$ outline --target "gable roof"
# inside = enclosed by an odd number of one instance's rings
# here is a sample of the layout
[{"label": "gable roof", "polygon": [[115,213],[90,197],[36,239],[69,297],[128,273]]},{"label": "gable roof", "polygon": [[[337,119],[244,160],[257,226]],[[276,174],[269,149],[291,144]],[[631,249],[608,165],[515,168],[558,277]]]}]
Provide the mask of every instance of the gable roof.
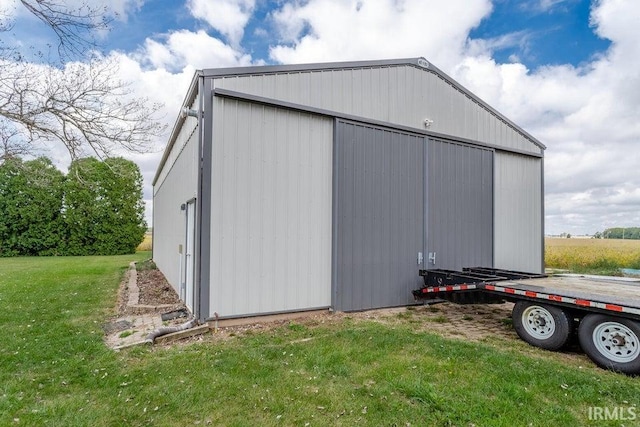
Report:
[{"label": "gable roof", "polygon": [[[399,66],[409,66],[435,75],[457,90],[462,93],[527,139],[541,150],[545,150],[546,146],[541,142],[487,103],[467,89],[440,69],[422,57],[415,58],[337,62],[281,65],[253,66],[205,69],[196,71],[180,111],[193,104],[198,92],[198,82],[199,78],[210,79],[221,78],[234,76],[238,77],[242,76],[280,74],[303,72],[341,70],[366,69]],[[185,118],[181,113],[177,119],[172,130],[168,143],[155,175],[153,182],[155,184],[171,150]]]},{"label": "gable roof", "polygon": [[444,72],[422,57],[415,58],[339,62],[284,65],[256,66],[239,67],[206,69],[202,70],[202,76],[213,78],[232,76],[278,74],[295,72],[339,70],[369,68],[374,68],[394,66],[411,66],[437,76],[470,98],[523,135],[542,150],[546,149],[545,145],[537,139],[459,83]]}]

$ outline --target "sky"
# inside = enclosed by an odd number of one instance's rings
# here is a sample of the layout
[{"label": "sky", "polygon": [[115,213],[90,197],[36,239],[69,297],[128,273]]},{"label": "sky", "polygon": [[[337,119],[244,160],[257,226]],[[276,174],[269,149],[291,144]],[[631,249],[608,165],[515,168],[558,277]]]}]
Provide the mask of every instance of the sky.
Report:
[{"label": "sky", "polygon": [[[121,78],[132,83],[133,92],[163,104],[162,118],[171,130],[195,69],[239,66],[424,57],[545,144],[545,233],[591,234],[615,226],[640,226],[640,47],[637,27],[640,22],[640,2],[636,0],[281,0],[91,0],[91,5],[104,5],[112,18],[111,30],[98,35],[105,54],[119,61]],[[25,46],[52,43],[53,35],[27,15],[16,0],[0,0],[0,9],[11,15],[15,24],[8,36]],[[138,163],[145,179],[144,195],[147,206],[147,221],[151,223],[151,183],[169,135],[157,139],[154,153],[127,156]],[[71,4],[81,4],[82,0],[65,0]]]}]

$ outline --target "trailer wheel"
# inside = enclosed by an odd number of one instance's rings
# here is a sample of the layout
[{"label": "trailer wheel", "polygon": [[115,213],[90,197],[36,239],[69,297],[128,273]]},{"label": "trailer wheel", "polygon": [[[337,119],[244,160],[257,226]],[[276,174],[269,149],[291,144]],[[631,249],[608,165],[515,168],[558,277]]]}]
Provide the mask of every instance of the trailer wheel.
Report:
[{"label": "trailer wheel", "polygon": [[578,331],[579,341],[583,350],[596,364],[604,368],[628,374],[640,374],[640,323],[629,319],[613,317],[601,314],[589,314],[582,319]]},{"label": "trailer wheel", "polygon": [[514,328],[521,339],[534,346],[549,350],[557,350],[563,347],[568,341],[572,331],[572,324],[571,317],[564,311],[557,307],[544,305],[526,301],[518,301],[515,305],[512,312],[512,317]]}]

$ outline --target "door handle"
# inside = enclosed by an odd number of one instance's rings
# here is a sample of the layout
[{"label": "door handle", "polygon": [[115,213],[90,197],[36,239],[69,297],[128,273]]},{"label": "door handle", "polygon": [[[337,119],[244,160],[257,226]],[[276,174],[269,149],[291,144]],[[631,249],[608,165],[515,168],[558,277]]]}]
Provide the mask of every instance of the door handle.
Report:
[{"label": "door handle", "polygon": [[428,259],[430,264],[436,265],[436,252],[429,252]]}]

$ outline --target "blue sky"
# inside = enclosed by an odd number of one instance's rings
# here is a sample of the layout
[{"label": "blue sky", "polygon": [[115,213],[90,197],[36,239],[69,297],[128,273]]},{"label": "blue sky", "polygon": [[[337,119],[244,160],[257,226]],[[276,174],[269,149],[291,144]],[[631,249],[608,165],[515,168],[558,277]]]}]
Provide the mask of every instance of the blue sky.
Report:
[{"label": "blue sky", "polygon": [[[416,57],[423,56],[543,142],[548,148],[545,155],[546,231],[554,235],[565,231],[574,234],[592,233],[613,226],[640,226],[640,146],[640,45],[636,31],[640,20],[640,2],[630,0],[279,0],[91,0],[91,4],[108,7],[113,17],[111,32],[99,36],[105,54],[119,61],[121,78],[131,82],[134,92],[164,104],[164,118],[171,128],[195,69],[268,64]],[[52,36],[23,13],[17,0],[0,0],[0,10],[9,11],[15,22],[11,34],[3,33],[3,42],[43,48]],[[167,137],[157,140],[157,152],[131,157],[139,163],[145,179],[145,195],[151,212],[151,182]],[[83,0],[64,0],[69,4],[80,4]],[[60,156],[61,167],[69,161]]]},{"label": "blue sky", "polygon": [[[546,1],[498,0],[493,2],[491,13],[469,32],[469,38],[476,39],[494,40],[497,44],[493,51],[493,58],[500,63],[520,62],[532,69],[542,66],[565,64],[580,65],[608,49],[611,42],[596,35],[589,19],[591,4],[590,0],[550,0]],[[224,39],[224,35],[203,21],[195,18],[185,6],[184,2],[172,0],[150,0],[142,3],[140,7],[126,16],[126,20],[114,20],[111,33],[103,40],[107,50],[115,49],[127,52],[136,51],[149,37],[159,39],[169,32],[184,29],[196,30],[203,29],[214,37]],[[243,50],[251,54],[253,60],[263,60],[267,63],[278,63],[269,56],[269,46],[278,43],[277,26],[270,17],[271,12],[277,11],[282,2],[257,1],[247,24],[242,43]],[[265,31],[256,35],[258,29]]]},{"label": "blue sky", "polygon": [[501,0],[493,3],[494,9],[490,16],[483,20],[479,26],[470,32],[470,37],[486,39],[499,38],[514,33],[514,43],[494,51],[494,58],[500,62],[511,62],[518,61],[533,69],[540,66],[566,64],[578,65],[590,60],[594,55],[604,52],[610,45],[610,41],[598,37],[589,23],[590,0],[573,0],[549,2],[548,5],[531,1]]}]

